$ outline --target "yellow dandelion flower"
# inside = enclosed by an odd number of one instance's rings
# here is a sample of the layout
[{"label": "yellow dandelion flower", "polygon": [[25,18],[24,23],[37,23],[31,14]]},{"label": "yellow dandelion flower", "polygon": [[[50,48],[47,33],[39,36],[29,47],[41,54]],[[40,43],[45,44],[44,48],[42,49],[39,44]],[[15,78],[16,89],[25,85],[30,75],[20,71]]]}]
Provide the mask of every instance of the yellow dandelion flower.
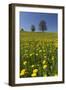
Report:
[{"label": "yellow dandelion flower", "polygon": [[32,73],[31,75],[32,77],[36,77],[38,75],[36,73]]},{"label": "yellow dandelion flower", "polygon": [[30,66],[33,68],[34,66],[35,65]]},{"label": "yellow dandelion flower", "polygon": [[45,52],[45,50],[42,51]]},{"label": "yellow dandelion flower", "polygon": [[46,69],[47,67],[46,63],[44,66],[43,64],[43,69]]},{"label": "yellow dandelion flower", "polygon": [[46,55],[43,57],[46,58]]},{"label": "yellow dandelion flower", "polygon": [[42,50],[39,50],[39,52],[42,52]]},{"label": "yellow dandelion flower", "polygon": [[30,57],[33,55],[31,52]]},{"label": "yellow dandelion flower", "polygon": [[26,65],[27,63],[27,61],[24,61],[23,64]]},{"label": "yellow dandelion flower", "polygon": [[37,73],[38,71],[38,69],[34,69],[33,72],[33,73]]},{"label": "yellow dandelion flower", "polygon": [[46,60],[45,60],[41,63],[45,64],[46,62]]},{"label": "yellow dandelion flower", "polygon": [[54,60],[54,56],[52,56],[52,60]]},{"label": "yellow dandelion flower", "polygon": [[21,76],[25,75],[25,71],[27,70],[23,69],[22,68],[20,75]]},{"label": "yellow dandelion flower", "polygon": [[38,56],[37,52],[36,55],[37,56]]},{"label": "yellow dandelion flower", "polygon": [[27,69],[22,69],[21,72],[25,72],[26,70]]}]

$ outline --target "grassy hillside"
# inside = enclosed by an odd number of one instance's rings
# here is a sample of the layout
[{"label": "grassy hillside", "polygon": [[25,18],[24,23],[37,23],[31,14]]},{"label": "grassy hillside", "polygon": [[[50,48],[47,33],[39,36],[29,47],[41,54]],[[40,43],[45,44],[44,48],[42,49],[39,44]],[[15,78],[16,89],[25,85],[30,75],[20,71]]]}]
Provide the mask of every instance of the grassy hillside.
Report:
[{"label": "grassy hillside", "polygon": [[42,77],[53,76],[57,76],[58,74],[58,57],[57,55],[58,47],[57,43],[58,45],[57,40],[58,42],[57,37],[58,37],[57,33],[45,32],[20,32],[20,78],[25,77]]},{"label": "grassy hillside", "polygon": [[26,41],[33,41],[31,40],[40,41],[44,41],[42,42],[47,41],[45,42],[49,41],[48,42],[52,41],[56,43],[57,45],[58,37],[58,33],[56,32],[20,32],[20,40],[23,41],[23,40]]},{"label": "grassy hillside", "polygon": [[20,32],[20,36],[22,40],[34,40],[32,39],[39,40],[55,40],[53,39],[57,40],[57,36],[58,36],[56,32]]}]

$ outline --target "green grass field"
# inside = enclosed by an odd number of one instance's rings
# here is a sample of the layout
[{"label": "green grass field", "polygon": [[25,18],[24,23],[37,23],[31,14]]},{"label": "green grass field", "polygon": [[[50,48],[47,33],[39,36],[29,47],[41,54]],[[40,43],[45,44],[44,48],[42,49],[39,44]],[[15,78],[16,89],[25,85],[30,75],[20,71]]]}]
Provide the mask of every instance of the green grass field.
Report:
[{"label": "green grass field", "polygon": [[52,41],[56,40],[55,41],[59,38],[56,37],[58,37],[57,32],[52,33],[54,32],[20,32],[20,40],[38,40],[42,41],[49,40],[54,40]]},{"label": "green grass field", "polygon": [[45,77],[50,76],[54,76],[58,75],[58,58],[57,54],[58,48],[58,33],[54,32],[24,32],[20,31],[20,75],[21,79],[23,77],[42,77],[40,76]]}]

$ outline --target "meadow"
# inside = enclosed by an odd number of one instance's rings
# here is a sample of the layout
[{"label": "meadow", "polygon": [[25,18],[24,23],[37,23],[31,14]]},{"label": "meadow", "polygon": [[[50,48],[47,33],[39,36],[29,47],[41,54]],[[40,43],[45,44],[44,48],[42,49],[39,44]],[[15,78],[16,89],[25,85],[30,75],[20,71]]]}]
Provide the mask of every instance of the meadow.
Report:
[{"label": "meadow", "polygon": [[57,55],[58,51],[58,33],[56,32],[24,32],[20,31],[20,78],[25,77],[44,77],[53,76],[57,76],[58,74],[58,53]]}]

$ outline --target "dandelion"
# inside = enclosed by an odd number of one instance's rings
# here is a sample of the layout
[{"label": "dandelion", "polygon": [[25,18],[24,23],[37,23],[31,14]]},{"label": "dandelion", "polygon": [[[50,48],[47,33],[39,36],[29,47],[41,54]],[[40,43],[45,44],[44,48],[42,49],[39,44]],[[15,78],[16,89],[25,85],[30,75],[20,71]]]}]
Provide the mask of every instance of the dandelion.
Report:
[{"label": "dandelion", "polygon": [[42,51],[45,52],[45,50]]},{"label": "dandelion", "polygon": [[[44,38],[44,39],[41,40],[41,39],[37,41],[38,40],[29,40],[21,41],[20,46],[21,46],[20,51],[20,56],[21,54],[20,60],[21,64],[20,65],[20,76],[22,77],[26,76],[24,77],[30,77],[28,76],[35,77],[39,76],[40,78],[40,76],[47,77],[48,75],[50,76],[54,75],[52,76],[57,76],[58,74],[58,68],[55,68],[54,72],[53,69],[56,65],[56,63],[59,63],[55,61],[55,57],[57,61],[58,57],[56,55],[58,49],[59,48],[55,46],[55,45],[57,41],[52,40],[52,42],[49,38],[48,41]],[[29,67],[27,69],[23,67]],[[34,60],[35,58],[35,62]]]},{"label": "dandelion", "polygon": [[25,75],[26,69],[22,69],[20,75],[21,76]]},{"label": "dandelion", "polygon": [[30,57],[33,55],[31,52]]},{"label": "dandelion", "polygon": [[54,60],[54,56],[52,56],[52,60]]},{"label": "dandelion", "polygon": [[45,60],[41,63],[45,64],[46,62],[46,60]]},{"label": "dandelion", "polygon": [[26,65],[27,63],[27,61],[24,61],[23,64]]},{"label": "dandelion", "polygon": [[38,56],[38,53],[36,53],[36,56]]},{"label": "dandelion", "polygon": [[46,55],[43,57],[46,58]]},{"label": "dandelion", "polygon": [[38,71],[38,69],[34,69],[33,72],[33,73],[37,73]]},{"label": "dandelion", "polygon": [[41,50],[39,50],[39,53],[43,51]]},{"label": "dandelion", "polygon": [[30,66],[33,68],[34,66],[35,65]]},{"label": "dandelion", "polygon": [[46,63],[44,66],[43,64],[43,69],[46,69],[47,67]]},{"label": "dandelion", "polygon": [[36,73],[32,73],[31,75],[32,77],[36,77],[38,75]]}]

